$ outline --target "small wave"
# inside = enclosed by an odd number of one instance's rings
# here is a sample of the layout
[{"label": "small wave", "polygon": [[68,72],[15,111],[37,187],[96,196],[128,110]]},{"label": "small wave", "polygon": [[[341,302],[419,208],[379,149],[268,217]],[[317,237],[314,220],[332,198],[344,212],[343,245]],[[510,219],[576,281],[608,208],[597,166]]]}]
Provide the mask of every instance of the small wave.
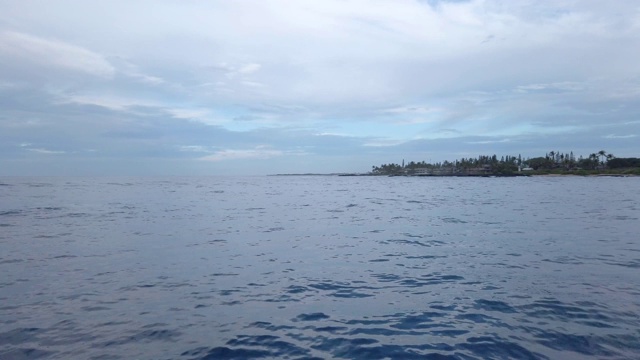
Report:
[{"label": "small wave", "polygon": [[0,353],[3,359],[17,359],[15,360],[24,359],[45,359],[50,357],[56,353],[50,351],[34,348],[14,348]]},{"label": "small wave", "polygon": [[317,313],[301,314],[296,317],[296,318],[292,319],[292,321],[316,321],[321,320],[328,319],[331,317],[323,313],[319,312]]},{"label": "small wave", "polygon": [[6,264],[19,263],[25,261],[22,259],[8,259],[4,260],[0,260],[0,265],[2,264]]},{"label": "small wave", "polygon": [[475,309],[481,309],[489,311],[493,311],[505,313],[517,313],[516,309],[504,302],[491,300],[480,299],[475,301]]},{"label": "small wave", "polygon": [[[116,346],[135,343],[161,341],[174,341],[181,335],[180,331],[167,329],[149,329],[145,330],[142,330],[131,335],[124,336],[101,343],[99,346],[106,347]],[[155,327],[157,325],[148,325],[147,328]]]}]

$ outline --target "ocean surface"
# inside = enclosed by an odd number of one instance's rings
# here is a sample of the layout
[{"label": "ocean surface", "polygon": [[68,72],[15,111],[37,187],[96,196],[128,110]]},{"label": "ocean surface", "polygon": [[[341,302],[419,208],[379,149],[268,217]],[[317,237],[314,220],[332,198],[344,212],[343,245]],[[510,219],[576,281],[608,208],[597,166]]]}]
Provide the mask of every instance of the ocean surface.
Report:
[{"label": "ocean surface", "polygon": [[640,359],[640,178],[596,177],[448,178],[286,176],[280,177],[98,178],[0,178],[0,359],[392,359]]}]

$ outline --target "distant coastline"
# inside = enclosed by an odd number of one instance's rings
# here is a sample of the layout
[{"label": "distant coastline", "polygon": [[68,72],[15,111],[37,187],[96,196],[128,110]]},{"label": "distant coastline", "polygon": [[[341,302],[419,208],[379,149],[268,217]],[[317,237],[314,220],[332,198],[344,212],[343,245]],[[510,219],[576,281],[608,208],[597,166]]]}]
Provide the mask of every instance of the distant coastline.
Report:
[{"label": "distant coastline", "polygon": [[530,176],[602,176],[617,177],[640,176],[640,158],[618,158],[603,149],[586,157],[580,156],[576,157],[573,152],[565,153],[557,151],[551,151],[543,156],[531,158],[524,158],[520,155],[514,156],[481,155],[475,158],[463,158],[453,161],[447,161],[434,163],[418,162],[411,161],[407,163],[403,160],[401,164],[390,163],[372,167],[372,171],[365,173],[297,173],[275,174],[269,176],[391,176],[440,177],[507,177]]},{"label": "distant coastline", "polygon": [[371,175],[394,176],[463,176],[486,177],[533,176],[549,175],[556,176],[570,175],[589,176],[633,176],[640,175],[640,158],[618,158],[602,149],[586,157],[580,156],[575,156],[573,152],[565,153],[557,151],[551,151],[543,156],[531,158],[524,158],[520,155],[516,156],[507,155],[499,157],[495,155],[481,155],[475,158],[462,158],[457,160],[432,163],[412,161],[406,164],[404,159],[400,165],[395,163],[372,166]]},{"label": "distant coastline", "polygon": [[[639,177],[640,173],[623,171],[619,172],[612,171],[605,173],[582,173],[570,172],[548,173],[540,173],[536,172],[513,174],[507,175],[503,174],[471,175],[386,175],[388,177],[460,177],[540,177],[568,177],[572,176],[581,177]],[[283,174],[268,174],[267,176],[281,177],[294,176],[329,176],[352,177],[367,177],[386,176],[384,175],[367,173],[285,173]]]}]

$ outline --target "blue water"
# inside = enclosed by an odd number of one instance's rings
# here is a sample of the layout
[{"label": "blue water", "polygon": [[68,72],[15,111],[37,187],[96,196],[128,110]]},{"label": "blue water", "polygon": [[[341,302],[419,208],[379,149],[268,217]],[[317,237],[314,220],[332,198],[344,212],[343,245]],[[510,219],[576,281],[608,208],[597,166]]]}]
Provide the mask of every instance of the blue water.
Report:
[{"label": "blue water", "polygon": [[180,178],[0,178],[0,359],[245,359],[252,358],[313,359],[340,358],[371,359],[640,359],[640,178],[566,177],[494,178],[308,177]]}]

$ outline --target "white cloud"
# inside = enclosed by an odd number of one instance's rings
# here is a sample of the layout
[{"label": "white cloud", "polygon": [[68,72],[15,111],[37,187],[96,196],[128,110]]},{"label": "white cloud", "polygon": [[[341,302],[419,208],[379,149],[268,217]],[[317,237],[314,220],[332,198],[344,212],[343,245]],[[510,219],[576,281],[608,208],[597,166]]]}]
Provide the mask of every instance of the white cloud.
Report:
[{"label": "white cloud", "polygon": [[213,152],[211,148],[212,147],[197,145],[185,145],[183,146],[179,146],[179,150],[185,152],[208,153],[209,153]]},{"label": "white cloud", "polygon": [[0,33],[0,56],[5,56],[12,57],[19,61],[25,61],[47,67],[58,67],[83,72],[102,77],[110,78],[115,74],[115,68],[102,56],[84,48],[61,41],[38,37],[27,34],[9,31],[4,31]]},{"label": "white cloud", "polygon": [[544,83],[523,85],[517,86],[516,91],[521,92],[533,91],[542,90],[548,90],[571,91],[580,91],[585,89],[585,84],[574,82],[568,82],[564,82],[548,83]]},{"label": "white cloud", "polygon": [[228,149],[217,151],[210,155],[199,158],[200,160],[207,161],[215,162],[232,160],[251,159],[267,159],[284,155],[283,151],[266,148],[255,148],[253,149]]},{"label": "white cloud", "polygon": [[252,63],[251,64],[247,64],[243,66],[238,69],[238,72],[242,74],[249,74],[257,72],[259,69],[260,71],[261,66],[260,64]]},{"label": "white cloud", "polygon": [[363,144],[363,146],[368,147],[390,147],[397,146],[406,142],[405,140],[391,139],[377,139],[379,140],[370,141]]},{"label": "white cloud", "polygon": [[478,141],[474,141],[466,142],[469,144],[488,144],[503,143],[507,143],[512,141],[509,139],[500,139],[498,140],[494,140]]},{"label": "white cloud", "polygon": [[136,106],[142,106],[157,107],[160,105],[154,101],[142,100],[130,97],[131,98],[107,95],[93,95],[85,94],[83,95],[70,95],[62,96],[58,103],[65,104],[69,104],[73,103],[83,105],[93,105],[117,111],[123,111]]},{"label": "white cloud", "polygon": [[190,108],[169,108],[165,110],[175,118],[182,119],[199,119],[204,118],[210,115],[210,111],[206,109]]},{"label": "white cloud", "polygon": [[43,148],[27,148],[26,150],[33,152],[44,154],[64,154],[67,152],[63,151],[59,151],[51,150]]},{"label": "white cloud", "polygon": [[633,134],[623,135],[618,135],[610,134],[606,136],[604,136],[604,138],[611,139],[624,139],[633,138],[637,136],[638,135]]}]

